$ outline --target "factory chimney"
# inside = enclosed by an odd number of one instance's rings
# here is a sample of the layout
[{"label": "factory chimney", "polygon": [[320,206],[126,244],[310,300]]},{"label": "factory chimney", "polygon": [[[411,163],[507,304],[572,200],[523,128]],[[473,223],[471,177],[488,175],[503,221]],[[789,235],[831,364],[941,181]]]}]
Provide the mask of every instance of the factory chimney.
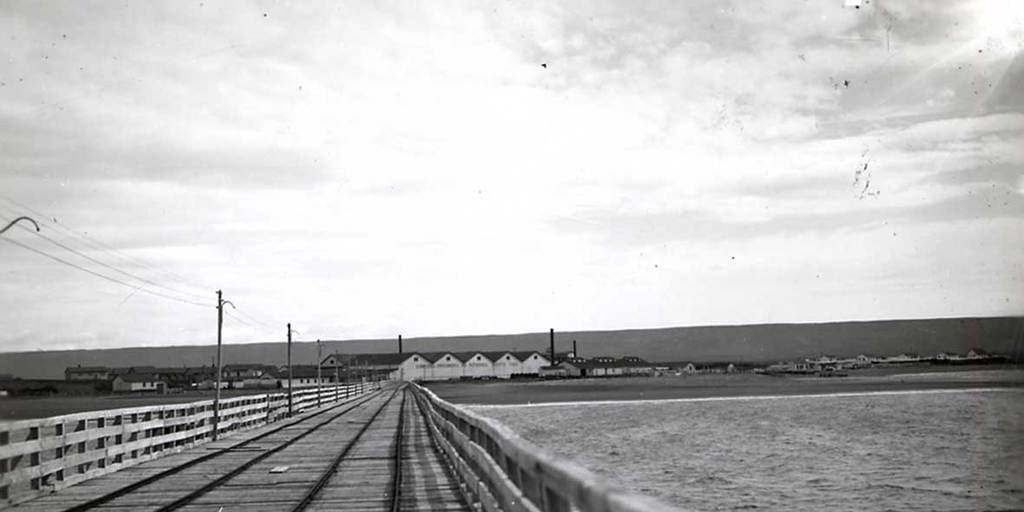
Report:
[{"label": "factory chimney", "polygon": [[398,353],[401,354],[403,353],[402,342],[402,336],[400,333],[398,336]]},{"label": "factory chimney", "polygon": [[573,357],[575,358],[579,357],[579,355],[577,349],[577,343],[575,339],[573,341]]},{"label": "factory chimney", "polygon": [[555,364],[555,345],[554,330],[552,327],[549,332],[550,332],[549,336],[550,340],[550,364],[553,365]]}]

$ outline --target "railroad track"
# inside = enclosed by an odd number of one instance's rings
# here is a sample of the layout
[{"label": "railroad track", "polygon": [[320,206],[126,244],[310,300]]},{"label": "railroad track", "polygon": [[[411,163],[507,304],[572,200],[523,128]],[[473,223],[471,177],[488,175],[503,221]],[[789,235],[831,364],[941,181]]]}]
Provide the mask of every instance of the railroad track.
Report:
[{"label": "railroad track", "polygon": [[401,511],[440,510],[471,510],[462,499],[458,485],[451,476],[430,436],[422,411],[411,397],[408,388],[402,388],[400,401],[395,394],[336,455],[299,502],[288,510],[299,512],[347,510]]},{"label": "railroad track", "polygon": [[[328,424],[360,408],[381,395],[379,391],[363,398],[329,407],[295,421],[289,422],[256,436],[171,467],[122,487],[66,509],[66,512],[77,512],[107,510],[143,510],[175,510],[200,495],[194,491],[176,499],[164,506],[153,506],[139,501],[139,495],[162,495],[175,482],[186,479],[194,480],[197,475],[209,481],[211,474],[221,476],[213,477],[213,481],[222,483],[276,452],[291,445]],[[224,467],[234,468],[224,473]],[[33,506],[29,501],[26,508]]]},{"label": "railroad track", "polygon": [[26,510],[108,511],[177,511],[232,512],[354,510],[404,511],[425,510],[469,510],[436,445],[431,437],[422,411],[406,386],[401,386],[388,393],[378,392],[360,400],[325,410],[184,463],[165,468],[146,478],[70,507],[46,506],[45,499],[26,503]]}]

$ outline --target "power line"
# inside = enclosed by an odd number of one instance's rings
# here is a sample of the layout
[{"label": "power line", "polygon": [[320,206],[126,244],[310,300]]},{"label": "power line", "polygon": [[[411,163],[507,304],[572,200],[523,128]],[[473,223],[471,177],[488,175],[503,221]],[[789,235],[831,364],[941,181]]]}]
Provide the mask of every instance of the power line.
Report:
[{"label": "power line", "polygon": [[252,316],[237,308],[236,307],[235,312],[236,313],[243,316],[248,319],[261,325],[267,328],[274,328],[274,326],[268,323],[262,321]]},{"label": "power line", "polygon": [[[188,292],[184,292],[161,284],[120,269],[81,252],[49,237],[40,233],[32,232],[37,236],[44,239],[55,245],[92,262],[107,268],[128,277],[168,291],[182,295],[189,296],[199,300],[203,300],[200,295]],[[32,230],[22,225],[21,227],[31,232]]]},{"label": "power line", "polygon": [[183,284],[198,289],[205,290],[213,288],[193,282],[174,272],[158,268],[137,257],[126,254],[98,240],[89,237],[64,225],[52,217],[12,199],[8,197],[0,196],[2,200],[31,212],[42,218],[43,222],[54,227],[59,231],[69,234],[95,249],[116,257],[128,264],[144,268],[171,278]]},{"label": "power line", "polygon": [[[48,236],[36,233],[40,238],[80,257],[132,279],[151,285],[188,298],[183,298],[149,290],[142,286],[96,272],[17,241],[11,240],[15,244],[54,260],[112,282],[132,288],[133,292],[142,291],[151,295],[191,304],[203,306],[203,304],[190,299],[205,300],[201,295],[162,284],[153,280],[119,268]],[[87,250],[96,249],[129,264],[143,267],[165,275],[173,275],[182,283],[191,286],[196,286],[186,279],[172,272],[165,272],[148,264],[144,261],[121,253],[117,250],[97,240],[89,238],[60,224],[55,218],[51,218],[10,198],[0,196],[5,201],[23,208],[40,216],[45,224],[54,226],[60,232],[71,235],[88,246]],[[237,315],[230,315],[237,321],[251,327],[256,328],[252,321],[269,329],[275,327],[247,313],[236,309]],[[10,207],[0,204],[0,208],[11,211]],[[24,229],[29,229],[20,225]]]},{"label": "power line", "polygon": [[[255,328],[257,327],[240,317],[236,316],[225,310],[224,314],[230,318],[249,327]],[[237,312],[237,307],[236,310]]]},{"label": "power line", "polygon": [[179,274],[168,270],[164,270],[147,263],[141,259],[124,253],[116,249],[97,240],[89,238],[82,232],[77,231],[61,223],[57,219],[16,201],[0,196],[5,201],[18,207],[23,208],[43,217],[44,221],[51,224],[59,230],[69,233],[74,237],[89,245],[94,249],[107,252],[122,259],[123,261],[156,271],[172,277],[183,284],[199,289],[205,290],[211,288],[192,283]]},{"label": "power line", "polygon": [[168,295],[152,290],[130,284],[118,279],[94,271],[45,252],[36,248],[8,237],[1,238],[6,241],[63,264],[77,269],[105,280],[131,288],[131,289],[159,297],[183,303],[190,304],[206,308],[212,306]]}]

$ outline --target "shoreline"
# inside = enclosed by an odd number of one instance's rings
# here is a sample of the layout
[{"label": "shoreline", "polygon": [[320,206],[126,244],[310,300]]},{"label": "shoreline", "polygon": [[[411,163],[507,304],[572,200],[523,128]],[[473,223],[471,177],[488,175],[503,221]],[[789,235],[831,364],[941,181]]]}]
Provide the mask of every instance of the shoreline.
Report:
[{"label": "shoreline", "polygon": [[877,393],[942,392],[996,389],[1024,389],[1024,368],[1001,369],[981,368],[942,372],[923,372],[908,368],[906,373],[855,375],[847,377],[800,377],[759,375],[750,373],[684,376],[639,377],[487,382],[432,382],[423,384],[443,399],[455,404],[477,407],[616,402],[703,400],[714,399],[747,399],[761,397],[787,397]]},{"label": "shoreline", "polygon": [[737,396],[715,396],[691,398],[678,398],[623,400],[601,400],[566,402],[549,402],[518,404],[478,404],[466,403],[460,405],[477,410],[487,410],[517,408],[589,406],[673,403],[689,403],[729,401],[777,400],[795,398],[838,398],[878,396],[919,395],[935,394],[1020,392],[1024,391],[1024,386],[1011,386],[1009,387],[991,387],[977,388],[971,387],[947,389],[905,390],[850,392],[801,394],[759,395]]}]

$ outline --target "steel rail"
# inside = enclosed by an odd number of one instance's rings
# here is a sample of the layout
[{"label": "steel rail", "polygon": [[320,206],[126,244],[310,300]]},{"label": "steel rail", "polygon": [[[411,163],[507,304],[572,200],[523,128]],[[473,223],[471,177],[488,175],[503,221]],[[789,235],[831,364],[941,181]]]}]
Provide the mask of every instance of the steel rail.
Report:
[{"label": "steel rail", "polygon": [[[98,507],[153,483],[178,473],[193,466],[210,460],[279,432],[287,428],[327,413],[347,403],[341,403],[305,417],[290,422],[248,439],[170,468],[88,501],[69,508],[64,512],[83,512]],[[374,391],[364,398],[353,404],[323,423],[329,422],[362,405],[378,395],[381,391]],[[292,443],[298,439],[291,439],[287,444]],[[319,428],[320,424],[314,428]]]},{"label": "steel rail", "polygon": [[385,404],[373,414],[357,433],[345,446],[318,479],[310,488],[302,500],[295,505],[291,510],[293,512],[302,512],[309,506],[326,485],[330,479],[337,471],[338,467],[361,437],[374,422],[379,415],[390,403],[399,390],[403,390],[403,402],[406,390],[403,388],[397,388]]},{"label": "steel rail", "polygon": [[[178,509],[188,504],[240,474],[257,463],[293,444],[334,421],[356,407],[367,401],[367,400],[343,411],[312,427],[281,444],[247,461],[234,469],[190,493],[169,504],[156,509],[157,512],[170,512]],[[394,392],[385,404],[389,402],[394,397]]]}]

